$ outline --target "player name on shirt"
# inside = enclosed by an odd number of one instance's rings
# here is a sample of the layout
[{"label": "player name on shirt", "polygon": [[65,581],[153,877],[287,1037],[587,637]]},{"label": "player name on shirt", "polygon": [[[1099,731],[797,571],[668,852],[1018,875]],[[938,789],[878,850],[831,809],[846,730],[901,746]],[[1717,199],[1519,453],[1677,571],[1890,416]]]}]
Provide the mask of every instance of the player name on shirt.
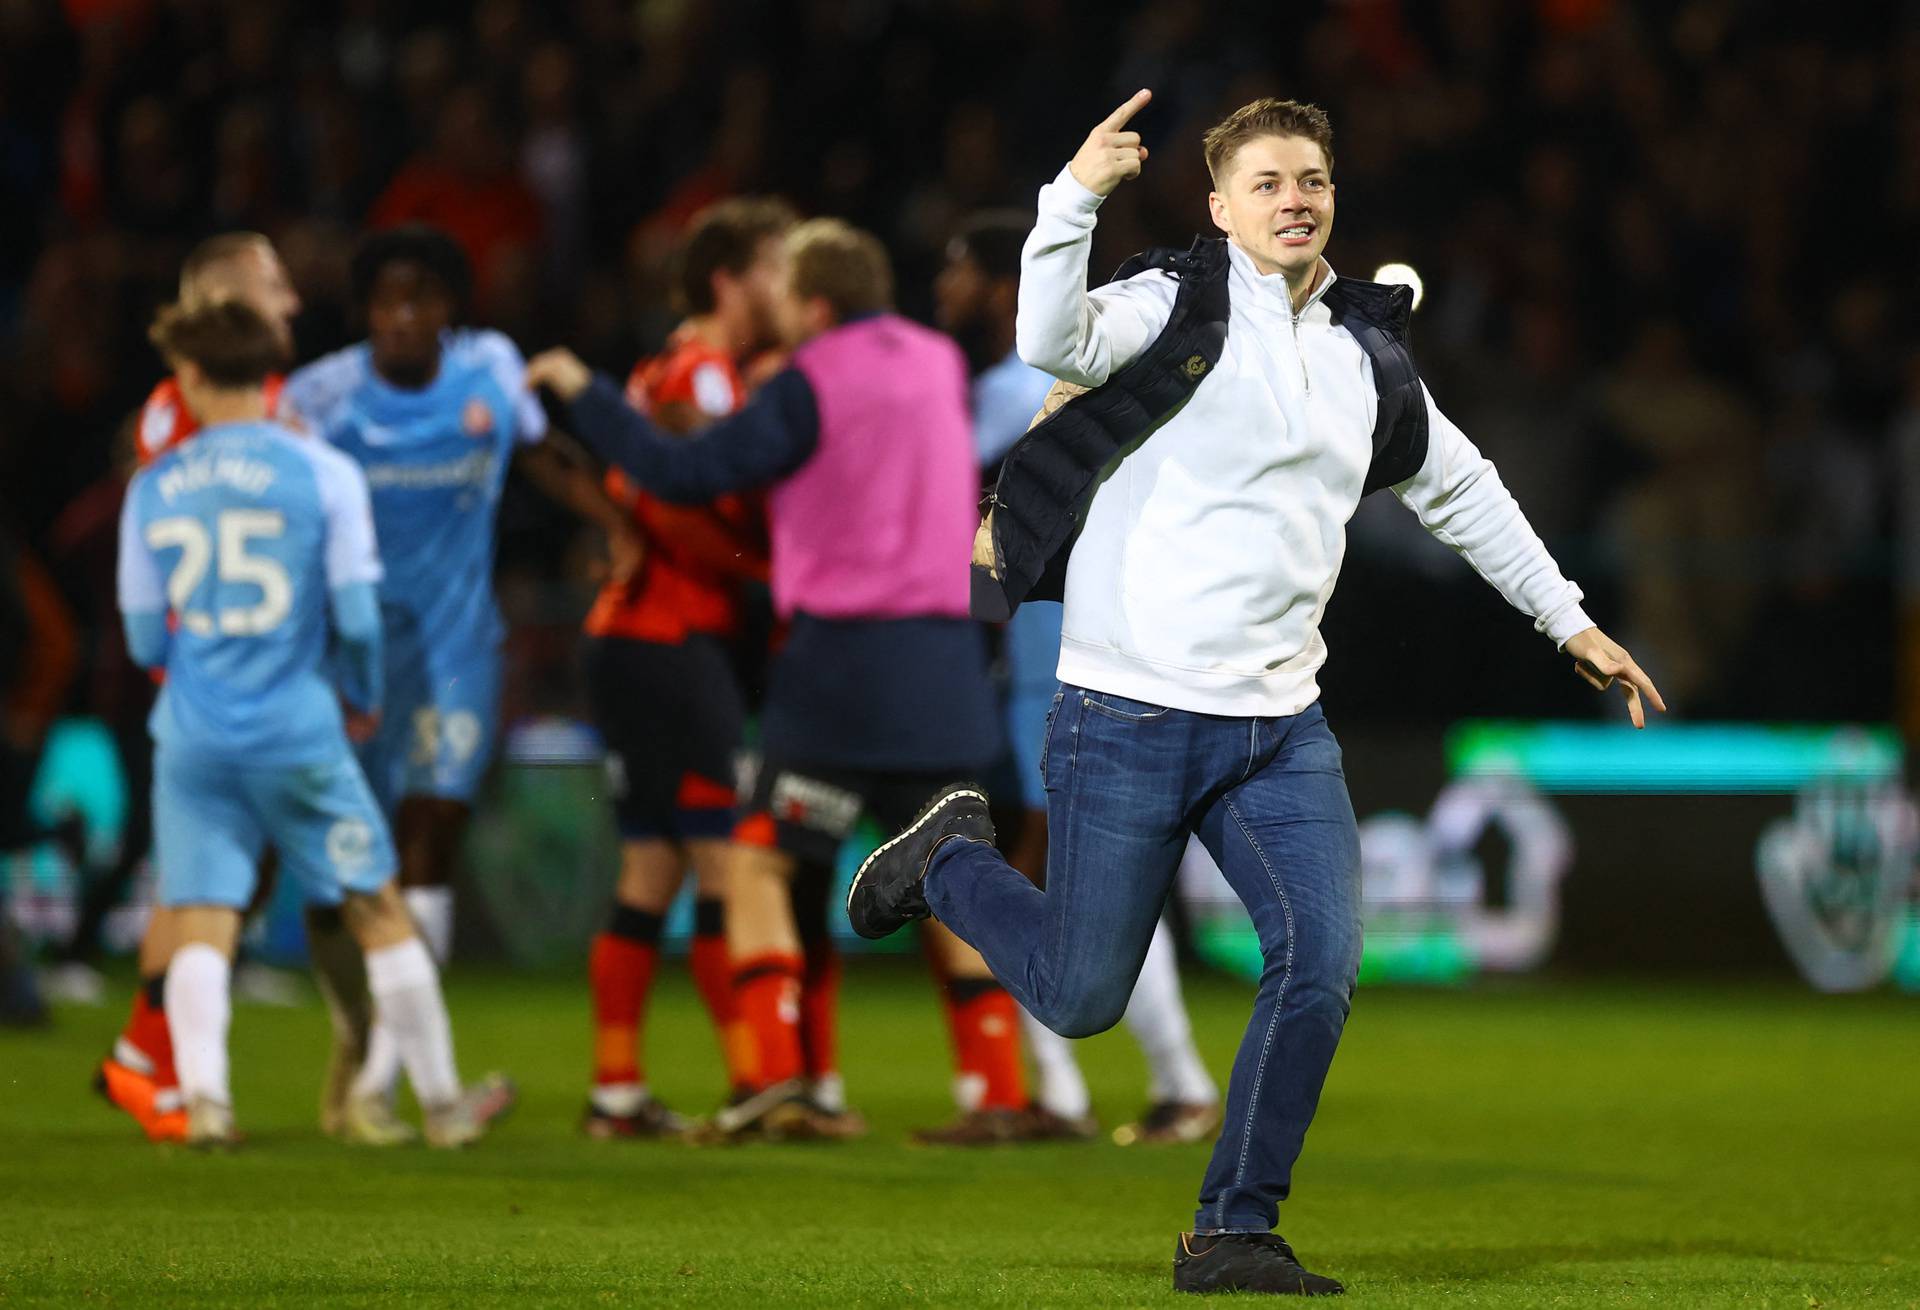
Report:
[{"label": "player name on shirt", "polygon": [[265,463],[240,455],[221,452],[202,458],[198,452],[188,452],[178,463],[162,472],[156,482],[158,494],[170,503],[189,493],[223,485],[250,495],[260,495],[272,485],[276,476],[275,470]]}]

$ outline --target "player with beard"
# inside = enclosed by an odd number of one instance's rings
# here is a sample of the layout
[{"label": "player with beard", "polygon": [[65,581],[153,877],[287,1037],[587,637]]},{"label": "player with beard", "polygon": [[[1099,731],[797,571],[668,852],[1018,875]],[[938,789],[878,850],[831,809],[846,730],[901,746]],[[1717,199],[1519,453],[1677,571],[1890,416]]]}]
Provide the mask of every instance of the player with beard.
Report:
[{"label": "player with beard", "polygon": [[[695,881],[690,970],[718,1037],[732,1096],[748,1095],[758,1062],[751,1033],[737,1024],[725,933],[725,901],[735,819],[735,767],[748,709],[728,644],[762,637],[761,625],[743,621],[743,584],[767,579],[767,548],[763,498],[752,494],[725,494],[703,505],[673,505],[646,492],[615,468],[601,482],[576,473],[562,498],[607,530],[611,572],[586,619],[583,661],[594,718],[606,743],[609,780],[621,842],[621,867],[607,926],[594,939],[589,957],[595,1029],[594,1078],[582,1127],[591,1136],[606,1138],[677,1135],[689,1125],[648,1092],[642,1040],[664,919],[690,869]],[[747,398],[741,370],[778,343],[772,296],[785,264],[785,235],[797,219],[784,201],[735,197],[696,214],[675,255],[671,291],[685,317],[660,354],[637,364],[626,382],[626,401],[668,431],[686,437],[737,411]],[[837,958],[816,908],[817,934],[804,934],[806,971],[801,1000],[809,1079],[816,1105],[854,1130],[834,1065],[832,986],[837,982]]]},{"label": "player with beard", "polygon": [[[735,836],[746,849],[730,873],[727,924],[740,1021],[754,1031],[759,1062],[751,1096],[714,1117],[718,1133],[818,1131],[805,1080],[800,1007],[804,961],[788,888],[807,865],[824,873],[863,815],[906,818],[924,782],[988,763],[998,744],[981,633],[966,617],[963,523],[972,520],[979,480],[967,421],[965,361],[952,342],[891,312],[892,274],[878,240],[834,220],[813,220],[793,230],[778,300],[782,333],[794,354],[742,410],[691,441],[677,439],[618,401],[618,392],[563,349],[536,356],[527,376],[567,402],[570,429],[654,494],[684,504],[758,486],[768,488],[772,599],[789,632],[772,665],[762,723],[762,762]],[[971,951],[944,955],[950,987],[964,978],[960,1068],[989,1070],[979,1103],[956,1124],[922,1135],[932,1141],[1005,1140],[1024,1120],[1026,1098],[1013,1003]],[[915,690],[936,669],[948,696],[944,706],[927,705]]]}]

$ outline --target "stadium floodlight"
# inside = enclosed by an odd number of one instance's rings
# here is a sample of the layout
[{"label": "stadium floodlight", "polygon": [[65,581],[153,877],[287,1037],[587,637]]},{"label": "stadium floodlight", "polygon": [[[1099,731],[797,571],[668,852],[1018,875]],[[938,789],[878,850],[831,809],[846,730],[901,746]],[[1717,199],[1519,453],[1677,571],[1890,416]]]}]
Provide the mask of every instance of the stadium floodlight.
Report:
[{"label": "stadium floodlight", "polygon": [[1413,295],[1412,308],[1418,310],[1424,297],[1424,283],[1417,271],[1409,263],[1391,262],[1380,266],[1374,273],[1373,280],[1380,283],[1410,286]]}]

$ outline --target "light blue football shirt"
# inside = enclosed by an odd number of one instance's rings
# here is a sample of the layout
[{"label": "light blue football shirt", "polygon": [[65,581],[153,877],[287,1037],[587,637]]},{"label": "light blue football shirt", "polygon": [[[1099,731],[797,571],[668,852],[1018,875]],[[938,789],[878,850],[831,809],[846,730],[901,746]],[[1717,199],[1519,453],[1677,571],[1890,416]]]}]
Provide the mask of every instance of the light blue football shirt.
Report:
[{"label": "light blue football shirt", "polygon": [[1026,432],[1055,381],[1050,375],[1025,363],[1013,352],[977,375],[971,389],[976,446],[983,469],[999,462]]},{"label": "light blue football shirt", "polygon": [[546,432],[545,413],[524,384],[525,363],[515,344],[496,331],[461,329],[443,335],[440,367],[430,384],[416,391],[397,388],[378,376],[364,342],[323,357],[288,378],[282,410],[359,464],[366,474],[387,577],[380,591],[383,609],[404,611],[431,641],[476,647],[496,642],[502,629],[491,586],[496,516],[508,465],[515,446],[539,441]]},{"label": "light blue football shirt", "polygon": [[329,448],[265,421],[212,426],[141,471],[129,486],[120,524],[118,592],[121,611],[150,621],[171,610],[176,626],[166,645],[166,680],[149,722],[160,747],[267,766],[313,763],[337,756],[345,742],[338,694],[326,671],[332,595],[337,589],[378,584],[382,573],[365,479],[352,461]]}]

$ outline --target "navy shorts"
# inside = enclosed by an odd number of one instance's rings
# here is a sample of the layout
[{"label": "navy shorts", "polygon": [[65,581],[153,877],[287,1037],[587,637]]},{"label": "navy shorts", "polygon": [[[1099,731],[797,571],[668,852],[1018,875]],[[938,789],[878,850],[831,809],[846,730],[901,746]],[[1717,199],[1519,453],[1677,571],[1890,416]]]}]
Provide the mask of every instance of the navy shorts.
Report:
[{"label": "navy shorts", "polygon": [[593,638],[585,642],[583,660],[593,716],[606,744],[606,766],[620,834],[627,839],[725,839],[735,823],[735,758],[742,744],[746,714],[744,700],[726,648],[713,636],[695,635],[676,645],[610,637]]}]

